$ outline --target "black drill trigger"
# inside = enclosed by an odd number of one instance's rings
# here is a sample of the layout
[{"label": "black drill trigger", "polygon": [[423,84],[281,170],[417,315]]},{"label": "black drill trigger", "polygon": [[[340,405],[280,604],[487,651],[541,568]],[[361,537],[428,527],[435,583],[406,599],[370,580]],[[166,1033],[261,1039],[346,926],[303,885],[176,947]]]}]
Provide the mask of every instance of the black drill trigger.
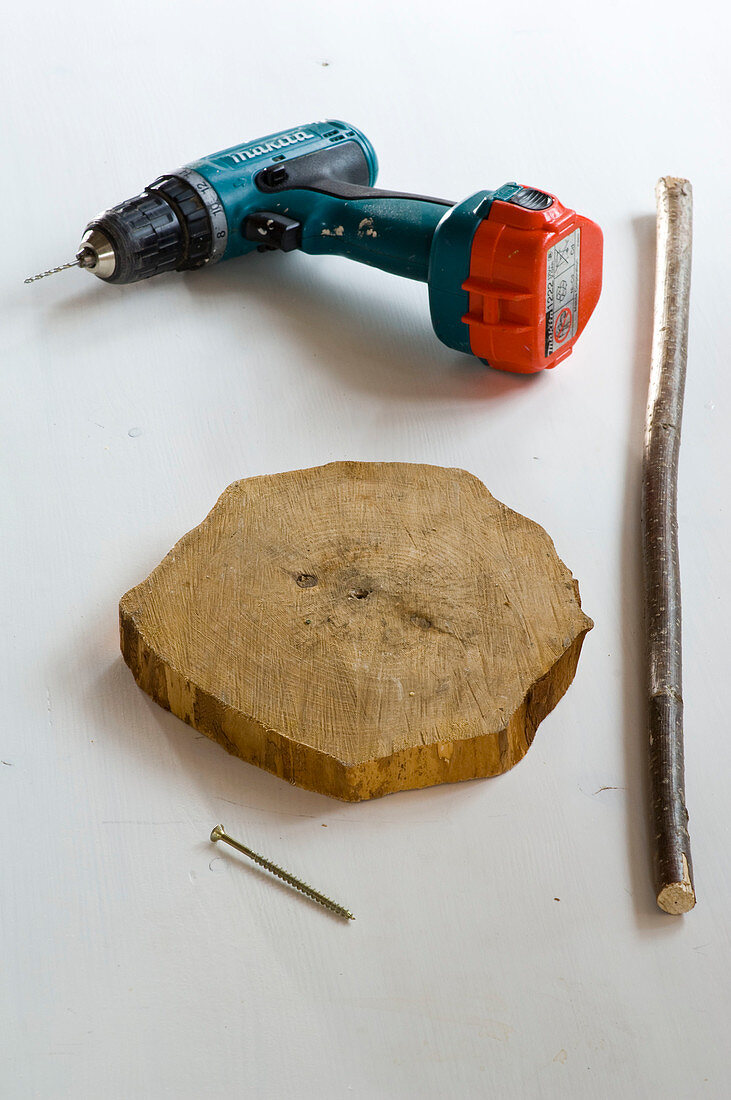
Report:
[{"label": "black drill trigger", "polygon": [[243,222],[243,235],[248,240],[257,243],[261,251],[270,250],[280,250],[286,253],[301,247],[301,223],[280,213],[261,211],[250,215]]}]

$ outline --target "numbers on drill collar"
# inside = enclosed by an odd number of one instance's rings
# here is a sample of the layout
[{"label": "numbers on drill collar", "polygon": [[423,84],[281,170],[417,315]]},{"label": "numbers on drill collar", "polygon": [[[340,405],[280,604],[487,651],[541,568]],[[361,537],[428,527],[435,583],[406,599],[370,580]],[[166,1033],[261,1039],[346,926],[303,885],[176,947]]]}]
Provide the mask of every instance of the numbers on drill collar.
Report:
[{"label": "numbers on drill collar", "polygon": [[224,209],[216,191],[204,177],[194,170],[189,168],[183,168],[173,174],[188,182],[197,192],[204,203],[210,220],[212,244],[211,251],[206,263],[216,263],[222,258],[225,252],[228,238],[228,225]]}]

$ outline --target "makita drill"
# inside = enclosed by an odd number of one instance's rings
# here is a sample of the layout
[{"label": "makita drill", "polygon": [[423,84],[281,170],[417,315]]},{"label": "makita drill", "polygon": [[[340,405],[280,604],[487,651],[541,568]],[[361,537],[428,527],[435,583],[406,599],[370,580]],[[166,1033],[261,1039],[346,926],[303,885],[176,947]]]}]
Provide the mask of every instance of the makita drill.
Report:
[{"label": "makita drill", "polygon": [[372,144],[358,129],[343,122],[328,120],[305,125],[216,153],[159,178],[138,195],[106,211],[89,222],[74,261],[25,281],[78,265],[109,283],[129,283],[172,270],[189,270],[252,252],[274,250],[339,255],[427,284],[431,317],[436,336],[451,348],[474,355],[496,369],[531,374],[567,358],[596,304],[601,290],[602,234],[597,224],[563,206],[551,193],[510,182],[493,191],[481,190],[459,203],[374,188],[378,165]]}]

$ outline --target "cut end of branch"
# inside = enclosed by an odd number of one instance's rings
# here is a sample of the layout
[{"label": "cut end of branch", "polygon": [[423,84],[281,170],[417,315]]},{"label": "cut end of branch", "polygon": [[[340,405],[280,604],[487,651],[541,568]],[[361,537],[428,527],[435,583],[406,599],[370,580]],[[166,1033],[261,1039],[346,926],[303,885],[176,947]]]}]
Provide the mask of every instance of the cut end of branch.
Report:
[{"label": "cut end of branch", "polygon": [[663,194],[669,192],[678,191],[683,195],[692,196],[692,186],[690,181],[684,178],[671,176],[661,177],[657,182],[656,187],[656,195],[658,198]]},{"label": "cut end of branch", "polygon": [[688,883],[679,882],[666,885],[657,896],[657,905],[665,912],[672,915],[679,915],[689,911],[696,905],[696,897],[693,887]]}]

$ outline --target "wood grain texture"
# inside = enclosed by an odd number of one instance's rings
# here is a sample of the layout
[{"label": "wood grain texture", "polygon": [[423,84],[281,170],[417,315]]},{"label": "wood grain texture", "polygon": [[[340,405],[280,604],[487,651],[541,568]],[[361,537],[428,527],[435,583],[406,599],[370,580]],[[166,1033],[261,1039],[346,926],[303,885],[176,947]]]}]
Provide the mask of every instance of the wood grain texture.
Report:
[{"label": "wood grain texture", "polygon": [[121,650],[139,685],[160,704],[238,756],[300,786],[351,801],[434,784],[501,774],[526,753],[540,722],[564,694],[574,676],[584,636],[593,624],[581,610],[578,587],[543,529],[495,500],[479,480],[463,470],[412,464],[339,462],[311,469],[241,480],[229,486],[202,524],[185,536],[146,580],[121,598]]}]

